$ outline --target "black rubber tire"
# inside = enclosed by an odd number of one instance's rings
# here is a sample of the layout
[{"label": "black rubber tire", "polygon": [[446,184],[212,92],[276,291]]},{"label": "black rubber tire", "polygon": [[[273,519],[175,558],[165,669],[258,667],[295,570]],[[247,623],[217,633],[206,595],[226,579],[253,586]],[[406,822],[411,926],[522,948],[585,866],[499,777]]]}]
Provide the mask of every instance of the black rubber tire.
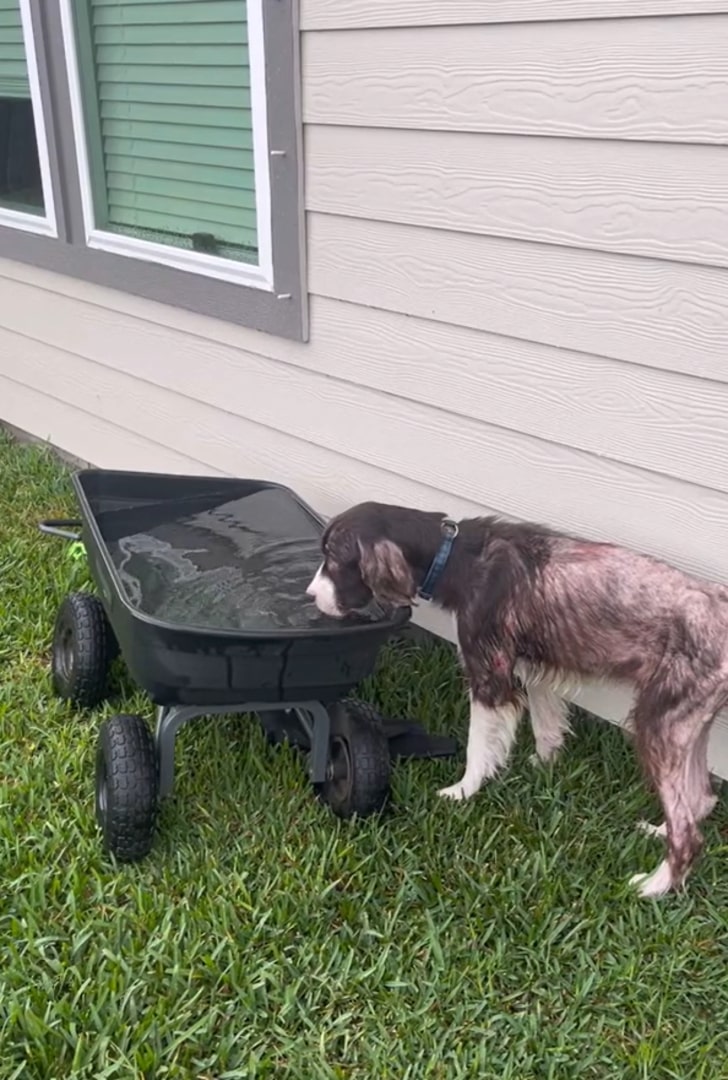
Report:
[{"label": "black rubber tire", "polygon": [[380,717],[375,709],[363,702],[348,700],[334,704],[329,710],[331,729],[328,770],[329,774],[319,790],[320,795],[338,817],[347,818],[354,816],[366,817],[382,810],[389,798],[391,766],[388,740],[382,727]]},{"label": "black rubber tire", "polygon": [[137,862],[148,854],[153,844],[158,812],[158,765],[153,737],[146,723],[139,715],[114,715],[102,723],[99,730],[96,759],[95,804],[97,822],[102,832],[104,850],[121,862]]},{"label": "black rubber tire", "polygon": [[55,692],[63,699],[80,708],[94,708],[106,698],[110,666],[118,651],[115,637],[109,624],[101,600],[91,593],[79,592],[67,595],[59,607],[56,619],[52,649],[52,679]]}]

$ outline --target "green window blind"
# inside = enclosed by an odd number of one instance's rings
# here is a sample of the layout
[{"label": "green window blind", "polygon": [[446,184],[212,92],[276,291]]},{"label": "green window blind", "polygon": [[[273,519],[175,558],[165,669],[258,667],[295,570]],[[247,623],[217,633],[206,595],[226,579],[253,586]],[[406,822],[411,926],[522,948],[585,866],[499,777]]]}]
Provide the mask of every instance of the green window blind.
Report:
[{"label": "green window blind", "polygon": [[18,0],[0,0],[0,98],[19,98],[29,100],[30,94],[20,12]]},{"label": "green window blind", "polygon": [[250,79],[245,0],[77,0],[78,51],[83,82],[97,226],[111,231],[245,261],[256,262],[256,227]]}]

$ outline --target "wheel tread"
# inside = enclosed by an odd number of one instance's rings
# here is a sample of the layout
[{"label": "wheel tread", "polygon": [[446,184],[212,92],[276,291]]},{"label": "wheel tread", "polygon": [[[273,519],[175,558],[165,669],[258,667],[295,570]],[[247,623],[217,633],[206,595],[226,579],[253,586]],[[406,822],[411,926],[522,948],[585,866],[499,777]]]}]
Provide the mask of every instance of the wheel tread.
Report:
[{"label": "wheel tread", "polygon": [[331,798],[332,791],[330,785],[324,784],[324,797],[338,816],[345,817],[355,816],[365,817],[380,811],[389,797],[390,787],[391,761],[388,740],[382,726],[380,714],[371,706],[361,701],[347,700],[334,708],[331,718],[331,736],[340,735],[348,740],[353,776],[348,797],[343,803]]},{"label": "wheel tread", "polygon": [[97,800],[97,816],[104,835],[104,847],[120,861],[135,862],[147,855],[152,846],[156,824],[158,805],[158,772],[156,752],[152,735],[143,719],[138,716],[122,714],[110,718],[102,723],[99,735],[97,766],[97,785],[99,781],[99,770],[104,768],[106,780],[106,809],[102,811]]},{"label": "wheel tread", "polygon": [[[105,699],[110,666],[116,652],[116,643],[103,606],[99,598],[87,591],[67,594],[59,609],[56,624],[52,667],[54,687],[60,696],[80,708],[93,708]],[[72,626],[75,641],[73,670],[67,676],[59,669],[56,654],[64,627]]]}]

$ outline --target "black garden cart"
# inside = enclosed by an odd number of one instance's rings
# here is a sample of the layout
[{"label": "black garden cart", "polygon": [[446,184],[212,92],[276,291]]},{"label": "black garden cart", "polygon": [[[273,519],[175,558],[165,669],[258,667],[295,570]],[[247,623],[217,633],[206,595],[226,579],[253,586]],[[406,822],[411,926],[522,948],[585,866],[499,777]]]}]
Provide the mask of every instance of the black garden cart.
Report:
[{"label": "black garden cart", "polygon": [[45,521],[40,529],[83,544],[97,593],[77,592],[66,596],[58,611],[51,655],[55,692],[78,707],[92,708],[105,700],[110,668],[119,651],[133,679],[158,706],[155,732],[140,715],[115,715],[100,724],[96,767],[96,813],[106,849],[122,862],[142,859],[152,847],[160,798],[173,789],[175,736],[182,725],[197,717],[234,713],[257,714],[271,740],[287,739],[309,753],[309,777],[323,800],[340,816],[366,815],[380,810],[389,795],[391,756],[446,756],[456,750],[452,740],[429,736],[416,725],[386,721],[369,706],[347,696],[373,670],[379,648],[409,620],[407,609],[385,619],[327,620],[305,601],[305,588],[318,563],[323,521],[287,487],[253,480],[84,469],[72,478],[81,514],[79,521]]}]

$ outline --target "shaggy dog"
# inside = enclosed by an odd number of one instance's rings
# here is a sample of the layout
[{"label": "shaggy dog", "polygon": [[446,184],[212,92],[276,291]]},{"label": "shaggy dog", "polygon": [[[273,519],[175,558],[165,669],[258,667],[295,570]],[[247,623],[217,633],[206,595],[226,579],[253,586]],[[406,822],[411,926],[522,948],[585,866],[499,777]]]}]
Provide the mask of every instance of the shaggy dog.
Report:
[{"label": "shaggy dog", "polygon": [[329,523],[322,541],[323,562],[307,591],[324,614],[339,617],[365,609],[374,602],[388,609],[410,605],[419,595],[455,615],[461,658],[468,682],[471,706],[465,772],[459,782],[439,793],[454,800],[468,799],[506,762],[527,703],[539,758],[547,762],[557,753],[568,730],[568,707],[562,696],[564,685],[587,679],[611,679],[630,683],[636,692],[631,717],[638,756],[663,805],[665,822],[645,829],[667,839],[667,856],[652,873],[631,878],[643,896],[656,897],[682,885],[703,845],[699,824],[716,804],[707,766],[707,737],[716,714],[728,701],[728,588],[691,577],[657,560],[614,545],[576,539],[542,527],[487,518],[453,522],[439,514],[367,502],[345,512]]}]

